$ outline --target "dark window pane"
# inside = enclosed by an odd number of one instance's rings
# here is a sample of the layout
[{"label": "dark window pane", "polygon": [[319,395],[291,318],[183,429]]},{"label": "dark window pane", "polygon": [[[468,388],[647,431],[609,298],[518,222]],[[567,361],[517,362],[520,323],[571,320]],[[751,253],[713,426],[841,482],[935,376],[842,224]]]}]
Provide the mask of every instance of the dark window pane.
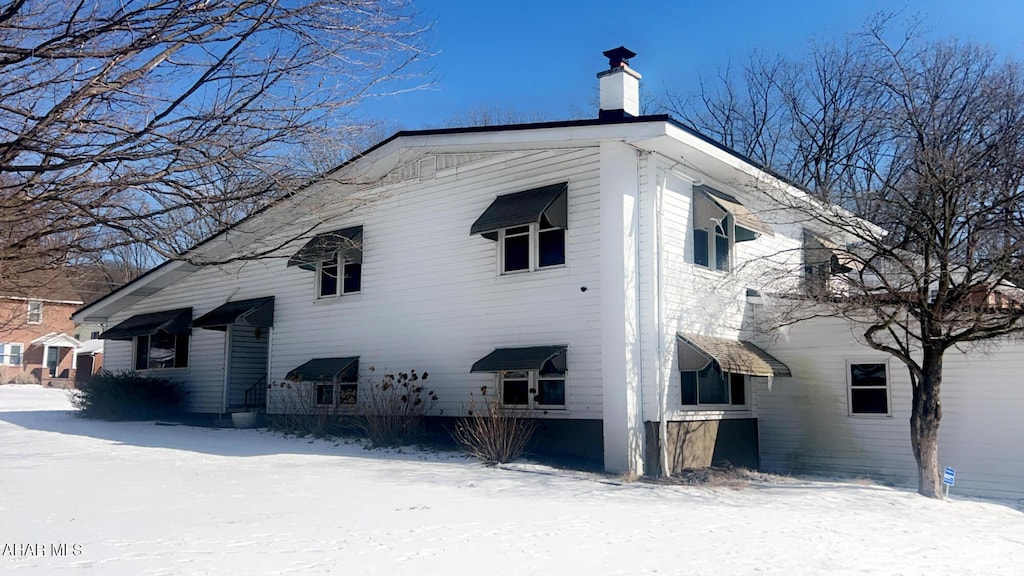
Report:
[{"label": "dark window pane", "polygon": [[324,297],[333,296],[337,295],[338,279],[338,267],[336,263],[331,264],[326,264],[322,265],[320,273],[320,289],[319,296]]},{"label": "dark window pane", "polygon": [[730,403],[735,406],[742,406],[746,404],[745,393],[745,378],[743,374],[732,373],[730,376],[730,384],[731,392]]},{"label": "dark window pane", "polygon": [[544,230],[539,233],[539,267],[563,265],[566,261],[565,254],[565,245],[566,231],[563,229],[557,229]]},{"label": "dark window pane", "polygon": [[506,405],[528,405],[529,401],[528,384],[528,380],[509,380],[507,379],[503,381],[502,398],[502,403]]},{"label": "dark window pane", "polygon": [[338,401],[339,404],[354,405],[357,403],[357,384],[339,384]]},{"label": "dark window pane", "polygon": [[709,266],[708,237],[708,231],[701,229],[695,229],[693,234],[694,248],[694,263],[701,266],[707,267]]},{"label": "dark window pane", "polygon": [[334,384],[317,384],[315,388],[315,402],[319,405],[333,405],[334,401]]},{"label": "dark window pane", "polygon": [[538,392],[536,402],[541,405],[552,405],[565,406],[565,380],[538,380]]},{"label": "dark window pane", "polygon": [[681,372],[682,394],[682,405],[697,405],[697,372],[685,371]]},{"label": "dark window pane", "polygon": [[189,335],[176,335],[174,367],[182,368],[188,366],[189,342]]},{"label": "dark window pane", "polygon": [[151,369],[164,368],[171,368],[175,366],[175,344],[176,340],[175,336],[164,332],[159,332],[149,337],[149,363],[148,367]]},{"label": "dark window pane", "polygon": [[885,364],[850,364],[851,376],[851,387],[882,386],[887,386]]},{"label": "dark window pane", "polygon": [[724,271],[729,271],[729,239],[724,236],[715,235],[715,251],[716,269]]},{"label": "dark window pane", "polygon": [[344,265],[343,293],[353,293],[361,291],[361,264],[357,263],[349,263]]},{"label": "dark window pane", "polygon": [[851,396],[852,412],[856,414],[888,414],[887,395],[887,390],[883,388],[870,388],[868,389],[851,389]]},{"label": "dark window pane", "polygon": [[522,226],[518,227],[510,228],[506,229],[506,236],[510,236],[528,234],[530,229],[529,226]]},{"label": "dark window pane", "polygon": [[135,370],[144,370],[148,368],[149,336],[139,336],[136,341],[135,360]]},{"label": "dark window pane", "polygon": [[717,367],[717,363],[711,363],[705,369],[698,372],[698,404],[729,404],[728,394],[729,392],[728,385],[724,378],[722,373]]},{"label": "dark window pane", "polygon": [[504,270],[507,272],[512,271],[525,270],[529,268],[529,247],[530,243],[528,234],[522,236],[506,237],[504,243]]}]

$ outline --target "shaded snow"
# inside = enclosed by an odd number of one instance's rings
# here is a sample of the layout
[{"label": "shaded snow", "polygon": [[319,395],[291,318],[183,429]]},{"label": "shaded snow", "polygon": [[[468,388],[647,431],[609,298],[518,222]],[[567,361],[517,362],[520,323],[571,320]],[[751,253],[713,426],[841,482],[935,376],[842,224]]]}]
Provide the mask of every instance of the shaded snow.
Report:
[{"label": "shaded snow", "polygon": [[32,386],[0,386],[0,545],[78,543],[82,554],[62,556],[1,555],[0,574],[240,575],[245,574],[415,574],[419,576],[473,574],[853,574],[1019,574],[1024,563],[1024,515],[1010,503],[929,500],[904,491],[868,485],[828,482],[756,483],[743,490],[629,483],[601,475],[556,470],[534,464],[489,469],[457,455],[416,451],[371,451],[354,444],[289,439],[256,430],[225,430],[87,421],[72,416],[64,392]]}]

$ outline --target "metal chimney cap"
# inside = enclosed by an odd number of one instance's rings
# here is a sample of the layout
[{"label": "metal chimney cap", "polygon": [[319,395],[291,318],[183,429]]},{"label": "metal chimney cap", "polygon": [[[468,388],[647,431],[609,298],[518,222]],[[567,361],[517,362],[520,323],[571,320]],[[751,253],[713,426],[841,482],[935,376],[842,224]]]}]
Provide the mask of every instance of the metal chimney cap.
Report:
[{"label": "metal chimney cap", "polygon": [[603,52],[603,55],[609,59],[609,66],[613,69],[624,65],[628,65],[628,60],[636,56],[636,54],[623,46],[618,47]]}]

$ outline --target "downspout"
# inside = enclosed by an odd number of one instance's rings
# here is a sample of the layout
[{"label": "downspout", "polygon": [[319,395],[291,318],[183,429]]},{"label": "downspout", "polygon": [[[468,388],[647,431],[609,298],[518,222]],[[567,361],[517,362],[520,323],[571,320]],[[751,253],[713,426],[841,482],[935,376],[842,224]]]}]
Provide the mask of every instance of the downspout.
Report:
[{"label": "downspout", "polygon": [[[634,274],[636,307],[637,344],[637,351],[639,356],[638,385],[638,401],[637,418],[645,439],[646,435],[644,417],[645,406],[644,397],[644,336],[642,320],[643,316],[641,278],[642,249],[641,251],[642,231],[641,223],[642,219],[641,200],[644,191],[640,185],[643,171],[647,169],[647,163],[652,153],[636,148],[639,157],[644,160],[643,165],[637,164],[637,195],[634,210],[636,221],[635,266]],[[640,465],[642,471],[644,467],[643,463],[646,458],[646,446],[640,446],[639,449],[644,456]]]},{"label": "downspout", "polygon": [[657,342],[657,378],[659,398],[659,452],[662,477],[672,476],[669,467],[669,453],[667,443],[668,384],[663,377],[664,342],[662,301],[663,297],[662,274],[662,245],[663,241],[662,220],[662,214],[664,190],[667,185],[668,170],[662,176],[660,184],[656,190],[655,266],[656,280],[656,320]]},{"label": "downspout", "polygon": [[221,414],[227,414],[228,409],[230,378],[230,366],[231,344],[233,324],[226,325],[225,333],[224,356],[222,407]]}]

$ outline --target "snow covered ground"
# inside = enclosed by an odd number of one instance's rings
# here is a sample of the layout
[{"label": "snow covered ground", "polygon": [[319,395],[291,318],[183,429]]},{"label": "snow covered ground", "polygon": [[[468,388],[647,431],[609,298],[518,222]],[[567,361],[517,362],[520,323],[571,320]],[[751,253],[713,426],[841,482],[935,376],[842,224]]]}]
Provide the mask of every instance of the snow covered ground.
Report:
[{"label": "snow covered ground", "polygon": [[1024,574],[1024,516],[1016,503],[925,499],[904,491],[862,484],[806,481],[752,485],[744,489],[679,487],[625,482],[606,476],[556,470],[538,465],[486,468],[455,454],[363,450],[361,446],[284,438],[258,430],[222,430],[89,421],[73,417],[63,391],[27,386],[0,386],[0,574],[225,575],[262,574],[405,574],[428,575],[571,574]]}]

